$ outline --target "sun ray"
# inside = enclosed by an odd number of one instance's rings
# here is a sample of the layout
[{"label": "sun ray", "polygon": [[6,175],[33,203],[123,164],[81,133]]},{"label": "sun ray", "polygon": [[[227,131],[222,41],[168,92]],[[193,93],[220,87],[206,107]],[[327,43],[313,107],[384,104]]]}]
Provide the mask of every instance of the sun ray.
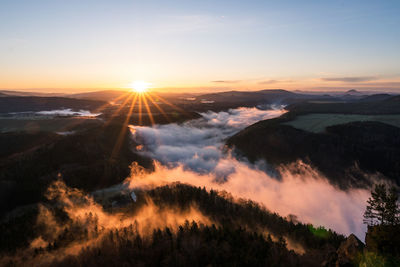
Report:
[{"label": "sun ray", "polygon": [[148,116],[150,120],[152,125],[156,124],[155,123],[154,119],[151,112],[150,108],[146,99],[146,95],[144,93],[142,96],[143,98],[143,102],[147,111],[147,116]]},{"label": "sun ray", "polygon": [[167,114],[156,102],[151,96],[150,94],[147,94],[147,96],[149,100],[161,113],[166,119],[169,122],[171,122],[171,120]]},{"label": "sun ray", "polygon": [[110,102],[115,102],[125,97],[128,97],[131,93],[132,92],[127,92],[123,94],[122,94],[119,96],[115,98],[110,101],[109,101],[105,104],[94,110],[96,111],[93,112],[99,112],[103,111],[106,107],[111,106]]},{"label": "sun ray", "polygon": [[135,106],[138,95],[139,94],[136,94],[133,99],[129,108],[129,110],[123,123],[121,127],[122,127],[120,133],[114,146],[111,154],[111,158],[114,158],[120,150],[122,145],[123,140],[128,130],[128,127],[131,116]]},{"label": "sun ray", "polygon": [[129,108],[128,114],[124,123],[125,124],[127,124],[128,123],[130,118],[135,106],[138,95],[136,94],[134,98],[131,103],[130,110]]},{"label": "sun ray", "polygon": [[111,115],[108,119],[105,125],[107,125],[112,122],[113,119],[120,114],[121,110],[128,104],[131,99],[133,99],[135,94],[134,93],[130,93],[126,99],[124,101]]},{"label": "sun ray", "polygon": [[142,96],[143,95],[139,94],[139,125],[142,125]]},{"label": "sun ray", "polygon": [[[116,97],[112,100],[95,109],[90,112],[95,113],[102,113],[107,107],[111,106],[110,102],[117,101],[124,97],[126,97],[131,94],[133,94],[130,92],[126,92],[126,93],[119,95],[121,96]],[[61,133],[63,131],[68,131],[81,124],[85,122],[87,120],[82,118],[83,119],[71,121],[72,122],[68,123],[60,129]]]},{"label": "sun ray", "polygon": [[157,98],[162,102],[166,104],[176,110],[186,115],[188,115],[188,113],[186,111],[179,107],[171,103],[160,96],[154,93],[148,93],[153,95]]}]

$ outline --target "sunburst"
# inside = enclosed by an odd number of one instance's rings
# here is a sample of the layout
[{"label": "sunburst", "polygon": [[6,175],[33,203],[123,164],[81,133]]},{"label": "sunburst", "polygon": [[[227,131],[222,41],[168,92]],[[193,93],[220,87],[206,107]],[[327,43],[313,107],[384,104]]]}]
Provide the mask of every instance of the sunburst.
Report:
[{"label": "sunburst", "polygon": [[151,85],[152,84],[144,81],[135,81],[131,83],[131,87],[130,85],[132,91],[138,93],[144,93],[148,91]]},{"label": "sunburst", "polygon": [[[156,110],[170,122],[171,121],[168,115],[159,104],[159,101],[171,107],[179,113],[188,114],[183,109],[171,103],[154,92],[150,92],[151,83],[143,81],[136,81],[130,84],[131,90],[124,94],[112,100],[115,102],[118,101],[122,103],[119,105],[105,121],[105,125],[109,125],[117,117],[123,116],[124,118],[121,122],[121,128],[111,152],[111,158],[115,158],[120,150],[125,136],[130,124],[135,124],[142,125],[144,122],[142,117],[147,116],[149,122],[153,125],[156,123],[152,113]],[[97,109],[101,111],[112,105],[109,103]],[[136,121],[134,121],[136,116]]]}]

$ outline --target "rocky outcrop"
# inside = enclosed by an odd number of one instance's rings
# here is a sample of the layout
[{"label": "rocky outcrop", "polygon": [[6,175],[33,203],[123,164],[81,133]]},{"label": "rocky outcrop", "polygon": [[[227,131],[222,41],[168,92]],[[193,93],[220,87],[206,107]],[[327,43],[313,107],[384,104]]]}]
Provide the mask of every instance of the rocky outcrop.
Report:
[{"label": "rocky outcrop", "polygon": [[337,251],[337,257],[336,266],[353,266],[354,263],[357,259],[363,252],[365,245],[353,234],[352,234],[344,241],[343,241]]}]

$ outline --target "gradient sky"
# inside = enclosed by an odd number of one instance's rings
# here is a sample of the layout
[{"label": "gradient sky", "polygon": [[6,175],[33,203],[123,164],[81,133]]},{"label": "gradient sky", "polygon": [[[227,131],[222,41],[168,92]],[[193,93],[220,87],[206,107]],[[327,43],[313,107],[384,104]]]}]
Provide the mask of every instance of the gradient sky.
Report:
[{"label": "gradient sky", "polygon": [[171,88],[182,91],[213,91],[230,89],[251,90],[267,88],[278,88],[310,90],[344,88],[363,88],[371,90],[381,90],[400,91],[400,1],[367,1],[216,1],[166,1],[98,0],[94,1],[30,0],[1,0],[0,5],[0,89],[19,89],[52,92],[71,91],[84,91],[107,88],[127,88],[132,81],[143,80],[152,83],[155,88]]}]

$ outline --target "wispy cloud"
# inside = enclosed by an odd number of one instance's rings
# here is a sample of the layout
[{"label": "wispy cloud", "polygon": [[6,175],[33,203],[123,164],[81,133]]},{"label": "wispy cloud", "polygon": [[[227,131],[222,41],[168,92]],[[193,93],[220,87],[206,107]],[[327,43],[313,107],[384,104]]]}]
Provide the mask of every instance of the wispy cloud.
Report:
[{"label": "wispy cloud", "polygon": [[372,76],[356,76],[354,77],[334,77],[322,78],[319,80],[330,82],[364,82],[376,80],[379,78]]},{"label": "wispy cloud", "polygon": [[258,82],[258,84],[263,85],[271,84],[282,83],[291,83],[294,81],[290,80],[280,80],[270,79],[272,80],[267,80]]},{"label": "wispy cloud", "polygon": [[217,80],[213,81],[210,82],[214,83],[224,83],[229,84],[238,83],[242,81],[240,80]]},{"label": "wispy cloud", "polygon": [[368,86],[372,86],[385,87],[400,88],[400,82],[394,81],[389,81],[387,82],[376,82],[368,83]]}]

